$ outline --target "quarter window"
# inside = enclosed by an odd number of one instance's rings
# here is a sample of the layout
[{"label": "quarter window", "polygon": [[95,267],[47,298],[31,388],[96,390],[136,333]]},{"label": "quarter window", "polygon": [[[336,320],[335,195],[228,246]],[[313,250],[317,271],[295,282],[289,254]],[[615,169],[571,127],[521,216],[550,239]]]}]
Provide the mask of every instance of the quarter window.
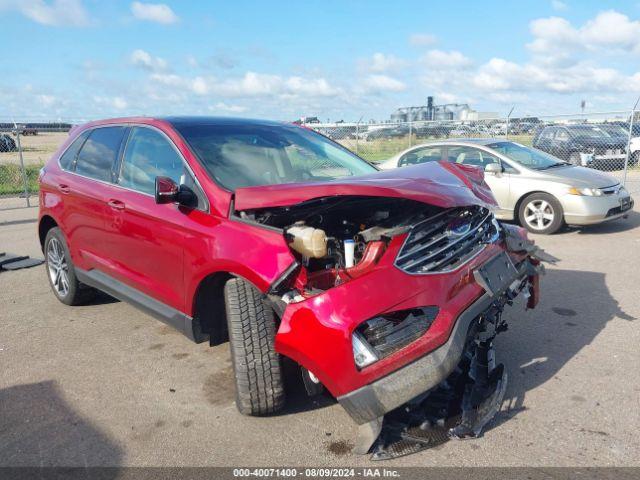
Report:
[{"label": "quarter window", "polygon": [[89,135],[90,131],[85,131],[79,135],[77,139],[70,145],[61,157],[59,161],[61,167],[66,170],[71,170],[74,168],[74,164],[77,155],[84,142]]},{"label": "quarter window", "polygon": [[118,183],[124,187],[149,194],[154,194],[155,188],[155,178],[159,176],[171,177],[178,185],[186,183],[185,171],[181,157],[163,135],[149,128],[135,127],[131,132],[123,158]]},{"label": "quarter window", "polygon": [[417,149],[402,156],[399,160],[398,165],[399,167],[403,166],[419,164],[434,161],[440,161],[442,158],[442,147],[427,147],[425,148]]},{"label": "quarter window", "polygon": [[75,172],[91,178],[108,182],[112,182],[112,168],[117,157],[125,130],[125,127],[102,127],[94,129],[90,132],[89,137],[78,154]]}]

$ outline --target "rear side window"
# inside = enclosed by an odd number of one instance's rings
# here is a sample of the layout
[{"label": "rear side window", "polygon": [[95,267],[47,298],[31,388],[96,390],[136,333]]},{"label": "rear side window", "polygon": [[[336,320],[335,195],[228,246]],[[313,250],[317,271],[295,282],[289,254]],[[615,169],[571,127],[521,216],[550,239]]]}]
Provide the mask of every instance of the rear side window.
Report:
[{"label": "rear side window", "polygon": [[79,151],[90,132],[86,131],[79,135],[75,141],[70,145],[60,159],[59,162],[62,168],[66,170],[73,170],[74,162]]},{"label": "rear side window", "polygon": [[87,140],[84,144],[77,158],[76,167],[76,173],[99,180],[107,182],[111,182],[112,178],[112,168],[117,157],[126,128],[124,127],[103,127],[92,130]]},{"label": "rear side window", "polygon": [[402,156],[398,162],[398,166],[412,165],[434,161],[440,161],[442,158],[442,147],[426,147],[428,148],[417,149]]}]

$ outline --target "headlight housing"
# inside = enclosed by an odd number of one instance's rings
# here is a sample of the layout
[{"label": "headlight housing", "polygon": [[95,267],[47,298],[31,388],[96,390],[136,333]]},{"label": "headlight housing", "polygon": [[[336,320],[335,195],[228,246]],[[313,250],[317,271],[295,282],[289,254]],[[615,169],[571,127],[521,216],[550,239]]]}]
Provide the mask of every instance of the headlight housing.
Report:
[{"label": "headlight housing", "polygon": [[427,331],[437,316],[439,309],[434,306],[430,306],[397,311],[377,316],[360,324],[353,333],[352,340],[354,359],[357,367],[361,369],[379,360],[388,356],[415,341]]},{"label": "headlight housing", "polygon": [[585,196],[591,196],[598,197],[603,195],[602,190],[598,188],[582,187],[570,187],[567,192],[572,195]]}]

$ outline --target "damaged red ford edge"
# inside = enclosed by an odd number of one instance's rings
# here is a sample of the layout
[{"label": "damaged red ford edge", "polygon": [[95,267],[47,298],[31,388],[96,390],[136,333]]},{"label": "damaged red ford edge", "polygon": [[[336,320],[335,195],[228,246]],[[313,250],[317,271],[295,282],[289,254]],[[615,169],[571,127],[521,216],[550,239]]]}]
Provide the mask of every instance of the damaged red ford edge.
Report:
[{"label": "damaged red ford edge", "polygon": [[436,431],[450,438],[476,437],[496,413],[506,389],[506,372],[494,361],[493,338],[507,327],[501,313],[521,293],[528,309],[536,307],[542,262],[555,260],[533,245],[521,228],[497,222],[492,213],[496,203],[479,170],[450,163],[432,163],[382,172],[333,141],[303,127],[270,121],[197,117],[141,118],[103,120],[77,127],[41,172],[39,233],[53,294],[66,305],[86,303],[98,289],[130,303],[184,333],[194,342],[230,342],[239,411],[248,415],[267,415],[282,408],[286,399],[281,362],[285,357],[298,364],[308,393],[330,392],[360,427],[355,451],[381,459],[402,455],[428,447]]}]

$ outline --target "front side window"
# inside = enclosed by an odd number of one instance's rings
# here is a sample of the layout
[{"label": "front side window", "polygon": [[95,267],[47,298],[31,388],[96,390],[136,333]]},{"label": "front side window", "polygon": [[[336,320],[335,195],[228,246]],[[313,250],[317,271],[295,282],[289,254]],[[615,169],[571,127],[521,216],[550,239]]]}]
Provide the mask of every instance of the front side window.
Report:
[{"label": "front side window", "polygon": [[339,145],[321,135],[301,127],[282,125],[245,125],[181,124],[174,126],[184,138],[210,176],[225,188],[232,191],[242,187],[327,180],[347,176],[375,173],[377,169]]},{"label": "front side window", "polygon": [[139,127],[134,127],[127,143],[123,158],[118,180],[118,185],[134,190],[153,195],[155,190],[155,177],[162,176],[171,178],[179,185],[184,183],[184,168],[182,158],[165,137],[160,133],[149,128]]},{"label": "front side window", "polygon": [[117,157],[126,128],[118,126],[119,127],[102,127],[94,129],[90,132],[89,137],[82,147],[78,155],[75,172],[79,174],[102,181],[108,182],[112,182],[112,168]]},{"label": "front side window", "polygon": [[562,129],[557,131],[555,138],[560,141],[568,141],[570,137],[567,131]]},{"label": "front side window", "polygon": [[442,147],[426,147],[411,151],[404,155],[399,159],[398,166],[414,165],[434,161],[440,161],[442,158]]}]

